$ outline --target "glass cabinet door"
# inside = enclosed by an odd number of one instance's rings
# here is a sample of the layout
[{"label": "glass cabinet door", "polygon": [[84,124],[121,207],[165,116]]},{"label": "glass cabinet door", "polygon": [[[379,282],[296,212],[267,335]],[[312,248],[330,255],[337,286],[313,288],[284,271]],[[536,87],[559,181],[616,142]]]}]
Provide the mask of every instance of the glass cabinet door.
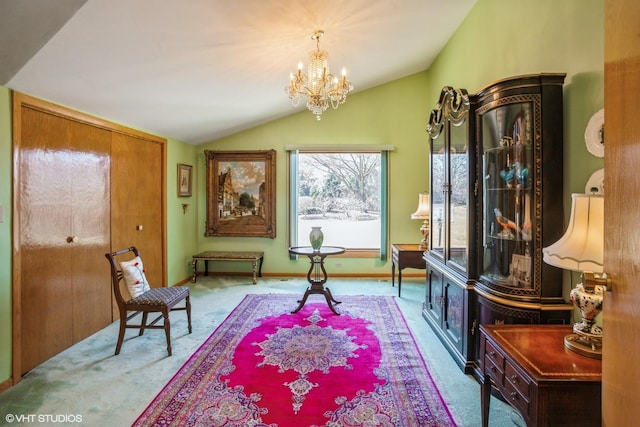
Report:
[{"label": "glass cabinet door", "polygon": [[445,132],[442,132],[438,137],[432,140],[431,147],[431,214],[430,231],[431,237],[430,242],[430,246],[432,253],[444,259],[445,234],[446,230],[444,226],[445,216],[445,192],[446,166],[445,143]]},{"label": "glass cabinet door", "polygon": [[481,117],[484,180],[483,195],[483,242],[484,246],[483,275],[485,279],[503,287],[529,289],[533,288],[532,277],[532,256],[535,252],[533,234],[536,229],[534,208],[535,194],[533,190],[534,172],[532,123],[533,107],[531,103],[516,103],[498,107],[488,111]]},{"label": "glass cabinet door", "polygon": [[469,149],[469,121],[470,101],[466,90],[445,86],[442,91],[436,109],[432,111],[427,128],[431,141],[431,234],[429,254],[438,260],[457,269],[463,275],[468,275],[469,205],[470,154]]},{"label": "glass cabinet door", "polygon": [[466,273],[468,257],[468,222],[469,166],[468,128],[468,124],[466,120],[461,124],[457,126],[449,122],[450,141],[449,158],[450,193],[449,198],[448,220],[450,227],[448,261],[458,265]]}]

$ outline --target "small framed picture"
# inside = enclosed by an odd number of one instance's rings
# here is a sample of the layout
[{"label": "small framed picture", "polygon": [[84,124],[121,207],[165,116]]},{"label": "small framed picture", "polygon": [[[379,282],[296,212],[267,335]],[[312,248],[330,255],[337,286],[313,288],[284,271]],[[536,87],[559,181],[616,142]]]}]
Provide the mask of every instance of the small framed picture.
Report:
[{"label": "small framed picture", "polygon": [[531,287],[531,257],[524,255],[512,254],[512,261],[510,267],[510,281],[518,286],[526,288]]},{"label": "small framed picture", "polygon": [[184,164],[178,164],[178,174],[177,172],[178,180],[178,197],[188,197],[192,196],[192,166]]}]

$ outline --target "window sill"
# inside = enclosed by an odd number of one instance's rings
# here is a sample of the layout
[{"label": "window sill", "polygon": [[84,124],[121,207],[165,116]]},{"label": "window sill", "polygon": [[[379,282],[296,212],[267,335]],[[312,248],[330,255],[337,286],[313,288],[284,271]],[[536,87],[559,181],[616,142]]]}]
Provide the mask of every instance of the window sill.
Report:
[{"label": "window sill", "polygon": [[380,258],[380,249],[351,249],[347,248],[345,252],[342,254],[333,257],[352,258]]}]

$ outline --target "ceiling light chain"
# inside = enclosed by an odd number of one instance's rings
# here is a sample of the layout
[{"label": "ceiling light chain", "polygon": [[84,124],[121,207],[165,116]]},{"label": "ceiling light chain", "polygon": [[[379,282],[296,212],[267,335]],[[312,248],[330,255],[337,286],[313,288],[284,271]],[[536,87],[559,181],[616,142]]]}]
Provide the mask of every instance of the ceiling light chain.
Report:
[{"label": "ceiling light chain", "polygon": [[310,37],[316,41],[316,50],[310,52],[307,74],[302,73],[303,65],[300,61],[296,75],[290,73],[290,81],[285,90],[294,106],[298,106],[302,97],[307,98],[306,107],[316,115],[317,120],[321,120],[321,114],[328,108],[329,104],[335,109],[346,100],[347,94],[353,90],[353,85],[346,77],[346,71],[343,67],[341,80],[329,73],[328,56],[327,52],[320,49],[319,42],[325,31],[317,29]]}]

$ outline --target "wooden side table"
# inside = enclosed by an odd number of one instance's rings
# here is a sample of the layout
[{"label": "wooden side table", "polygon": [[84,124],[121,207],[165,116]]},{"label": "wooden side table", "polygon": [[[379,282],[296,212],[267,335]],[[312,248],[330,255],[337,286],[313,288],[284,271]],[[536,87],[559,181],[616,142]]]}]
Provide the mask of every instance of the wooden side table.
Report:
[{"label": "wooden side table", "polygon": [[192,256],[192,268],[193,274],[191,282],[195,283],[197,279],[197,263],[200,259],[205,262],[205,270],[204,275],[208,277],[208,261],[227,261],[252,262],[252,268],[253,284],[257,284],[257,277],[262,277],[262,267],[264,256],[264,252],[223,251],[206,251]]},{"label": "wooden side table", "polygon": [[400,297],[401,291],[402,269],[407,268],[426,269],[426,262],[423,258],[423,254],[426,249],[425,248],[421,248],[419,244],[392,244],[392,286],[395,286],[395,269],[398,268],[398,297]]},{"label": "wooden side table", "polygon": [[482,427],[488,427],[489,406],[492,383],[496,386],[507,402],[519,411],[528,426],[599,426],[601,422],[601,389],[602,367],[601,360],[586,357],[566,349],[564,345],[564,336],[572,332],[572,325],[480,325],[481,395],[482,419]]}]

